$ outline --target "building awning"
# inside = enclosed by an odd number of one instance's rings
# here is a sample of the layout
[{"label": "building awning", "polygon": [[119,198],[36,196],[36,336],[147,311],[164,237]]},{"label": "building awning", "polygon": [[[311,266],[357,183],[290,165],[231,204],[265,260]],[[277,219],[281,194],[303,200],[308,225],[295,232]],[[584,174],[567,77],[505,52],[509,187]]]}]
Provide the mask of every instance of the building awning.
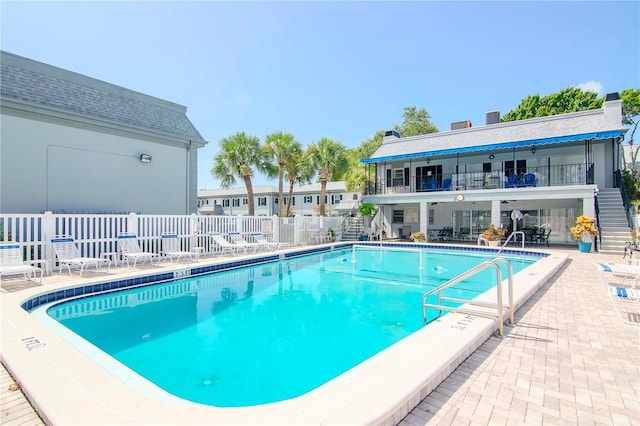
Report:
[{"label": "building awning", "polygon": [[336,205],[333,208],[334,211],[338,211],[345,212],[350,211],[358,205],[359,201],[355,200],[354,201],[350,200],[348,201],[345,200],[341,201]]},{"label": "building awning", "polygon": [[525,140],[492,144],[486,145],[462,147],[397,155],[366,159],[362,159],[360,163],[376,163],[411,158],[419,158],[450,155],[464,153],[501,150],[514,148],[572,142],[587,140],[605,140],[624,136],[624,132],[616,130],[612,131],[598,132],[538,139]]}]

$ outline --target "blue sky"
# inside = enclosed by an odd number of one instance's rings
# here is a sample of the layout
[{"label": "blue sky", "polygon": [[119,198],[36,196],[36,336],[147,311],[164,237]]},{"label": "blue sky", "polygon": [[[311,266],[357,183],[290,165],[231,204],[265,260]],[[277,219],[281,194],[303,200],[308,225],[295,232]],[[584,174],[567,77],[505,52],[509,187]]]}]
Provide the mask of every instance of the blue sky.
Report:
[{"label": "blue sky", "polygon": [[[187,106],[188,116],[209,144],[199,151],[198,188],[219,188],[209,172],[221,138],[241,130],[261,138],[277,130],[292,132],[305,146],[327,135],[353,148],[379,130],[401,123],[404,106],[425,107],[440,130],[448,130],[451,122],[470,119],[475,127],[484,124],[486,111],[499,110],[503,114],[516,107],[528,94],[546,95],[570,86],[589,88],[602,94],[640,86],[640,2],[628,2],[170,2],[21,2],[1,1],[1,49]],[[254,184],[277,183],[257,175]]]}]

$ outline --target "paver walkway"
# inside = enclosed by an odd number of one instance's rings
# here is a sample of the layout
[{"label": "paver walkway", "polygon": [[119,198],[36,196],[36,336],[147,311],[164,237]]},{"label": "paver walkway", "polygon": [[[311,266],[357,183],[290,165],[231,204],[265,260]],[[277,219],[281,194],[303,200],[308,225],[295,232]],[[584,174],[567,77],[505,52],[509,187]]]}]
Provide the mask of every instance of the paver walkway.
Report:
[{"label": "paver walkway", "polygon": [[399,426],[484,424],[499,425],[640,425],[640,325],[624,324],[597,275],[593,262],[623,262],[620,256],[581,253],[574,251],[564,268],[516,313],[516,327],[505,327],[505,338],[491,337],[406,417]]},{"label": "paver walkway", "polygon": [[[565,425],[640,425],[640,325],[624,324],[598,279],[593,262],[622,262],[621,257],[597,254],[583,254],[575,250],[562,271],[516,313],[516,327],[505,327],[505,338],[491,337],[403,420],[399,426],[443,424],[537,425],[542,424]],[[39,425],[43,424],[20,391],[10,391],[7,386],[13,382],[3,366],[0,370],[1,425]]]}]

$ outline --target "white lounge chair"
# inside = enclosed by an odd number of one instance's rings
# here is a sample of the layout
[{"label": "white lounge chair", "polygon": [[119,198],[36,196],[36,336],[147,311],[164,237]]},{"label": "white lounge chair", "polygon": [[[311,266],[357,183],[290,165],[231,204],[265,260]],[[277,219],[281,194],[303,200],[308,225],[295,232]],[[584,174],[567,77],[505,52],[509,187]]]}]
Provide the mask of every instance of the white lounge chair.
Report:
[{"label": "white lounge chair", "polygon": [[182,251],[180,245],[180,241],[176,234],[161,234],[162,242],[162,246],[163,254],[169,258],[172,263],[175,256],[177,262],[179,262],[182,257],[189,257],[192,261],[194,257],[194,252]]},{"label": "white lounge chair", "polygon": [[159,255],[155,253],[142,251],[137,241],[137,236],[132,234],[122,234],[117,237],[119,250],[129,266],[129,259],[134,259],[133,267],[136,267],[138,260],[142,263],[149,259],[150,263],[153,264],[153,259],[159,259]]},{"label": "white lounge chair", "polygon": [[212,233],[210,236],[216,245],[222,250],[222,254],[236,254],[241,251],[245,252],[247,248],[230,242],[227,240],[220,234]]},{"label": "white lounge chair", "polygon": [[257,242],[255,243],[261,244],[265,249],[269,250],[273,250],[277,251],[278,250],[283,246],[281,243],[277,242],[271,242],[261,233],[250,233],[251,237]]},{"label": "white lounge chair", "polygon": [[640,282],[640,266],[614,263],[598,263],[596,266],[599,272],[602,282],[605,284],[621,286],[628,286],[637,287]]},{"label": "white lounge chair", "polygon": [[69,274],[71,275],[71,268],[72,266],[80,268],[79,277],[87,265],[95,265],[96,269],[100,269],[100,266],[105,263],[107,264],[107,271],[108,273],[112,260],[89,257],[83,257],[80,253],[73,238],[69,236],[64,235],[62,236],[57,236],[51,239],[51,242],[59,264],[59,273],[61,273],[63,266],[67,266]]},{"label": "white lounge chair", "polygon": [[31,280],[31,277],[37,277],[37,272],[40,272],[40,278],[39,283],[42,284],[43,269],[29,264],[30,263],[23,260],[22,250],[19,243],[8,242],[6,243],[0,243],[0,281],[3,276],[24,274],[25,279]]},{"label": "white lounge chair", "polygon": [[261,244],[255,243],[251,243],[246,240],[242,236],[239,232],[229,232],[228,234],[230,242],[244,248],[244,253],[251,252],[255,252],[262,248]]}]

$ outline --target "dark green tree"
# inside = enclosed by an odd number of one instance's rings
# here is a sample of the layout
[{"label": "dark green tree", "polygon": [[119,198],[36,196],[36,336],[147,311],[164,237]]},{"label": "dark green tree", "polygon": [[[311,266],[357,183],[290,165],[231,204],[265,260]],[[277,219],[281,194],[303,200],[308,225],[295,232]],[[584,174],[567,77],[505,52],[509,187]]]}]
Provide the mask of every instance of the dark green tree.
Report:
[{"label": "dark green tree", "polygon": [[[295,138],[293,134],[280,131],[267,135],[264,148],[270,157],[275,159],[278,169],[279,211],[278,213],[281,218],[287,216],[287,206],[285,206],[283,195],[283,183],[287,159],[295,155],[301,156],[302,150],[302,146]],[[289,196],[289,201],[292,199]]]},{"label": "dark green tree", "polygon": [[316,170],[321,184],[320,203],[320,216],[325,216],[325,199],[327,183],[334,174],[340,175],[348,168],[348,159],[346,147],[340,142],[330,138],[323,137],[319,142],[309,145],[305,157],[305,167]]},{"label": "dark green tree", "polygon": [[517,107],[504,115],[501,119],[502,122],[506,122],[560,114],[600,108],[602,106],[603,98],[598,98],[597,92],[585,91],[579,88],[570,87],[543,97],[538,94],[530,95],[523,99]]},{"label": "dark green tree", "polygon": [[629,146],[629,160],[628,162],[626,156],[623,156],[623,164],[624,168],[630,170],[632,176],[636,178],[640,178],[636,169],[636,162],[639,154],[640,146],[634,146],[634,138],[640,119],[640,89],[626,89],[620,93],[623,104],[623,124],[630,126],[625,136],[625,141]]},{"label": "dark green tree", "polygon": [[256,170],[266,174],[271,177],[274,177],[276,172],[273,165],[270,162],[270,157],[267,151],[260,146],[259,137],[248,135],[243,132],[238,132],[230,136],[222,139],[219,142],[221,150],[214,158],[214,164],[211,170],[212,176],[220,180],[222,188],[228,188],[236,182],[236,177],[242,179],[246,186],[248,201],[248,215],[253,216],[255,213],[255,209],[253,196],[252,179]]},{"label": "dark green tree", "polygon": [[395,130],[399,132],[401,137],[407,137],[438,132],[437,126],[430,122],[431,118],[426,109],[422,108],[418,109],[414,106],[408,106],[404,108],[403,119],[404,117],[403,123],[399,125],[395,125]]}]

